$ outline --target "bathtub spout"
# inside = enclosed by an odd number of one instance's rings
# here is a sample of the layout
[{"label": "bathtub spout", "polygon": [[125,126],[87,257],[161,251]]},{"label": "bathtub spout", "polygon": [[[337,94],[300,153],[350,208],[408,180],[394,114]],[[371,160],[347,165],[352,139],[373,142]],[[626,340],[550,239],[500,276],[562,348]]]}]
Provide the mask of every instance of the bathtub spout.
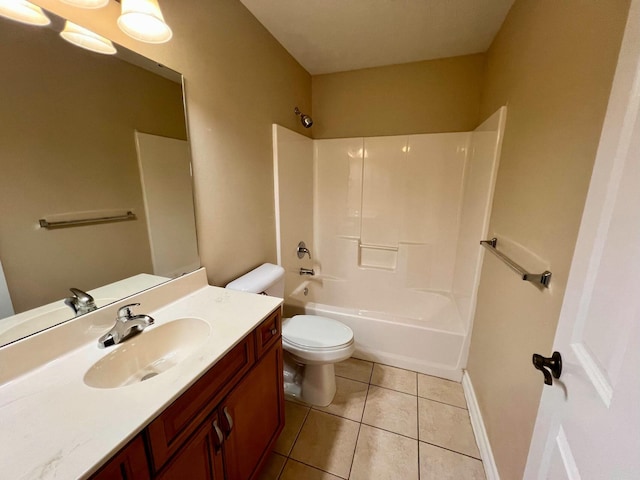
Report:
[{"label": "bathtub spout", "polygon": [[300,276],[305,275],[314,276],[315,274],[314,269],[312,269],[300,268],[299,273]]}]

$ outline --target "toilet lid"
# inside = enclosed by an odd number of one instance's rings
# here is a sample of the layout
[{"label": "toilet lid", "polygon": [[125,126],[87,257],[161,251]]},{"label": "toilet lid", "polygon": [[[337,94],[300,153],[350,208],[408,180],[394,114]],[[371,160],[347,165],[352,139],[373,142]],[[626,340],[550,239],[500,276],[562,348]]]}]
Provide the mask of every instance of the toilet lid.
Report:
[{"label": "toilet lid", "polygon": [[283,322],[282,333],[283,337],[286,341],[304,348],[311,349],[318,349],[335,348],[353,342],[353,332],[349,327],[338,321],[325,317],[313,315],[297,315]]}]

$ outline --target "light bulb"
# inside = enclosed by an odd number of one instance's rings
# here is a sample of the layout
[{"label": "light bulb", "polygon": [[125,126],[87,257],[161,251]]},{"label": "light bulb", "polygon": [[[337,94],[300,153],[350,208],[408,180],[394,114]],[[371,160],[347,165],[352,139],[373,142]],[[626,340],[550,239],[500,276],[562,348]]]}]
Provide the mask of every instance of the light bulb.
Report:
[{"label": "light bulb", "polygon": [[121,14],[117,21],[118,25],[123,32],[137,40],[149,43],[163,43],[169,41],[172,36],[172,32],[169,26],[165,22],[157,0],[122,0],[121,5]]},{"label": "light bulb", "polygon": [[64,3],[74,6],[82,8],[91,9],[95,9],[103,7],[108,4],[109,0],[60,0]]},{"label": "light bulb", "polygon": [[51,23],[49,18],[44,13],[41,8],[27,1],[21,0],[0,0],[0,16],[26,24],[40,26],[45,26]]},{"label": "light bulb", "polygon": [[60,34],[62,38],[71,43],[82,48],[98,53],[105,54],[116,54],[116,49],[111,41],[87,29],[67,20],[64,29]]}]

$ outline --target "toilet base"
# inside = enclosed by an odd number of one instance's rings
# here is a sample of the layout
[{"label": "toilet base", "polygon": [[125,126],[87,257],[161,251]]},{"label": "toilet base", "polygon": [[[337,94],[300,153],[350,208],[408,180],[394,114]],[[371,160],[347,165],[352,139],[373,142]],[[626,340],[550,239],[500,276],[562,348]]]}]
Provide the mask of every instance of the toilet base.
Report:
[{"label": "toilet base", "polygon": [[333,363],[313,364],[305,364],[285,350],[284,355],[284,386],[285,394],[292,398],[302,401],[313,406],[324,407],[329,405],[333,400],[336,390],[335,371]]},{"label": "toilet base", "polygon": [[314,365],[304,365],[304,371],[302,385],[301,399],[307,403],[315,406],[326,407],[332,402],[336,392],[335,371],[333,362],[328,364]]}]

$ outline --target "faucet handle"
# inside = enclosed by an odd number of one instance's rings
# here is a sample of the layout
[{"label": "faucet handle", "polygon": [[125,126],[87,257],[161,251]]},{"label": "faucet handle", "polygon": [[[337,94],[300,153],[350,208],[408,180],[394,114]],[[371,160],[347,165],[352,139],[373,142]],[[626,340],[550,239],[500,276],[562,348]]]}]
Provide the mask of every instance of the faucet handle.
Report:
[{"label": "faucet handle", "polygon": [[94,298],[89,294],[79,289],[73,287],[69,289],[70,291],[73,295],[79,302],[88,304],[90,303],[94,303]]},{"label": "faucet handle", "polygon": [[296,250],[298,258],[300,259],[304,258],[305,253],[306,254],[310,257],[308,258],[311,259],[311,254],[304,241],[300,241],[298,245]]},{"label": "faucet handle", "polygon": [[132,307],[135,307],[140,305],[140,303],[132,303],[124,306],[118,309],[117,318],[122,321],[131,319],[133,316],[131,310]]},{"label": "faucet handle", "polygon": [[75,288],[70,288],[70,291],[73,295],[64,299],[64,303],[68,306],[73,310],[75,315],[79,315],[93,311],[97,309],[94,298],[89,294],[79,289]]}]

